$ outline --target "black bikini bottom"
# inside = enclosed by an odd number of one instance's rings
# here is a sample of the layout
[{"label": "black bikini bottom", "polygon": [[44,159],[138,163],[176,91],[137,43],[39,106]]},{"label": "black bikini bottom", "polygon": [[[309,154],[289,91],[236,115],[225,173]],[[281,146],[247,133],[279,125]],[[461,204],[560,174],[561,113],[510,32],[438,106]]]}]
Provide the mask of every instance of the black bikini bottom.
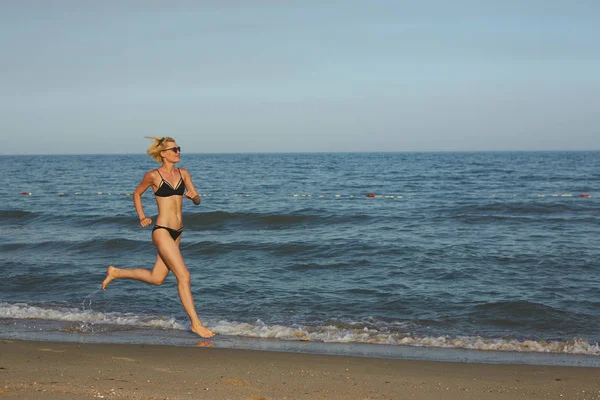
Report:
[{"label": "black bikini bottom", "polygon": [[183,228],[182,226],[179,230],[177,230],[163,226],[155,225],[153,229],[153,232],[158,229],[163,229],[167,230],[174,241],[182,234]]}]

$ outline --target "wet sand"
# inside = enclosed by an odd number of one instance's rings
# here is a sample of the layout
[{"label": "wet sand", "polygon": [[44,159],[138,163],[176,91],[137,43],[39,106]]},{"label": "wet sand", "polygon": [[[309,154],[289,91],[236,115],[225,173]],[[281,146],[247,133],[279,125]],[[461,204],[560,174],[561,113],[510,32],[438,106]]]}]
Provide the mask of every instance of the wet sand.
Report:
[{"label": "wet sand", "polygon": [[385,359],[212,348],[209,341],[201,341],[198,348],[189,347],[142,345],[86,344],[0,340],[0,399],[47,399],[51,400],[108,399],[239,399],[247,400],[274,399],[477,399],[600,399],[600,368],[477,364]]}]

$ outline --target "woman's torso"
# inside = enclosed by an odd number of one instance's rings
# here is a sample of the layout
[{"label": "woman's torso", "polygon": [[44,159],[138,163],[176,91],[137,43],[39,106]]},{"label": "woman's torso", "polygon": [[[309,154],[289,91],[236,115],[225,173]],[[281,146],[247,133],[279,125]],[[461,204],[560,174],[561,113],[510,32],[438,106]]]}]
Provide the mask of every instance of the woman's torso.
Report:
[{"label": "woman's torso", "polygon": [[185,183],[180,171],[177,167],[172,175],[168,175],[156,169],[156,176],[152,185],[156,200],[158,209],[158,216],[156,221],[156,225],[164,226],[174,229],[178,229],[183,226],[182,211],[182,201],[185,190]]}]

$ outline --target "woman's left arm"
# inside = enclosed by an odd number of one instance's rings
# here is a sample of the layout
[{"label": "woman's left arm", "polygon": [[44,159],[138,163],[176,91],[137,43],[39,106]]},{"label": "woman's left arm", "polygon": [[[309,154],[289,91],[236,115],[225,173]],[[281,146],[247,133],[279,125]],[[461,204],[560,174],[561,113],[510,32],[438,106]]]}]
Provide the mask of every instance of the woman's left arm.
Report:
[{"label": "woman's left arm", "polygon": [[195,205],[199,205],[201,202],[200,196],[197,192],[194,186],[192,181],[191,176],[187,170],[181,167],[181,170],[182,177],[186,186],[186,191],[184,194],[187,198],[191,199]]}]

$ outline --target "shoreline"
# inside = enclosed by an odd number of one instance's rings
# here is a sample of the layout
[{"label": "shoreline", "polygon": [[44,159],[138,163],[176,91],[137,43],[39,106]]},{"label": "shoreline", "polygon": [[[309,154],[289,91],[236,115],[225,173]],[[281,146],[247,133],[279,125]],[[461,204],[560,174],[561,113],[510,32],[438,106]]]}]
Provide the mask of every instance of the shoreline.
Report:
[{"label": "shoreline", "polygon": [[[212,346],[219,349],[233,349],[303,354],[347,356],[365,358],[467,363],[480,364],[560,366],[569,367],[588,367],[600,369],[600,356],[596,355],[545,351],[517,351],[509,349],[493,350],[470,348],[434,346],[397,345],[353,342],[327,342],[315,340],[294,340],[258,337],[249,337],[226,334],[220,334],[209,340]],[[157,345],[190,348],[195,346],[202,339],[188,330],[170,330],[146,328],[100,331],[88,331],[89,325],[64,321],[35,320],[35,324],[17,323],[0,319],[0,340],[33,341],[41,342],[110,345]]]},{"label": "shoreline", "polygon": [[200,340],[195,347],[136,344],[103,344],[8,340],[0,340],[0,396],[9,399],[87,399],[110,398],[139,399],[360,399],[511,399],[600,399],[600,368],[506,364],[484,364],[357,357],[344,355],[328,355],[209,347],[213,342]]},{"label": "shoreline", "polygon": [[[559,351],[536,351],[534,344],[529,344],[523,352],[504,346],[494,349],[427,345],[396,345],[392,344],[310,340],[249,336],[223,333],[210,340],[215,348],[323,355],[334,355],[367,358],[486,364],[531,365],[577,367],[591,367],[600,369],[600,356],[593,354]],[[179,329],[162,329],[147,327],[128,328],[124,329],[119,325],[102,325],[96,326],[90,322],[73,321],[0,319],[0,340],[35,341],[41,342],[110,345],[159,345],[189,348],[194,346],[201,338],[187,330]]]}]

